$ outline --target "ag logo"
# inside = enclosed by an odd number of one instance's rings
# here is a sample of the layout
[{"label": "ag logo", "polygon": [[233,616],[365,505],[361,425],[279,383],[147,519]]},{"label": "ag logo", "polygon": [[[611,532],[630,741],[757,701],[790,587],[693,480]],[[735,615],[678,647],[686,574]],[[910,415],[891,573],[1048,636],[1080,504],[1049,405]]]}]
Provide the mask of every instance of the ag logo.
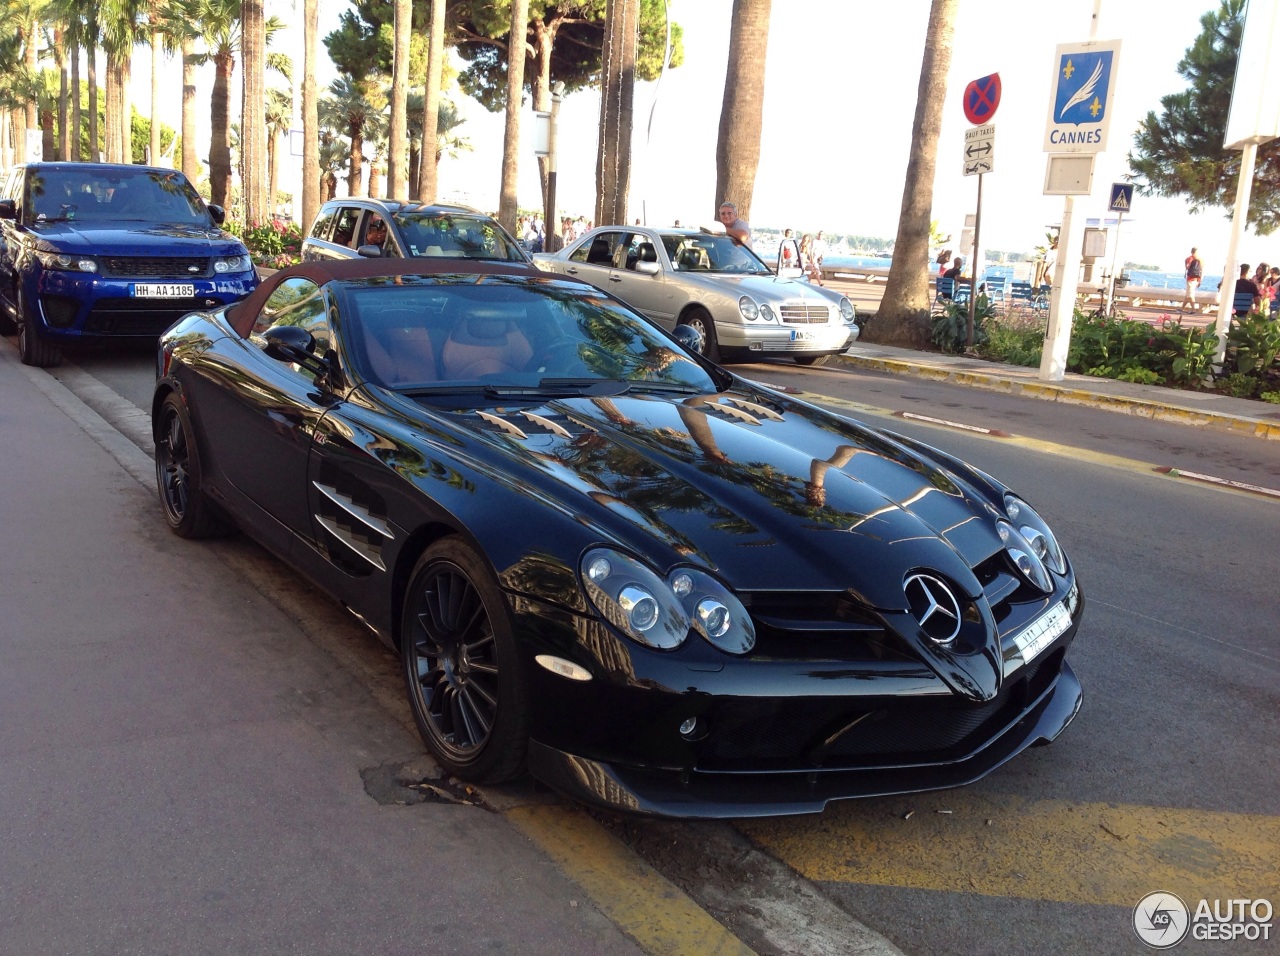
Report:
[{"label": "ag logo", "polygon": [[1132,919],[1134,929],[1141,942],[1154,949],[1168,949],[1180,943],[1186,936],[1189,928],[1190,914],[1186,906],[1178,896],[1167,892],[1154,892],[1146,896],[1135,906]]}]

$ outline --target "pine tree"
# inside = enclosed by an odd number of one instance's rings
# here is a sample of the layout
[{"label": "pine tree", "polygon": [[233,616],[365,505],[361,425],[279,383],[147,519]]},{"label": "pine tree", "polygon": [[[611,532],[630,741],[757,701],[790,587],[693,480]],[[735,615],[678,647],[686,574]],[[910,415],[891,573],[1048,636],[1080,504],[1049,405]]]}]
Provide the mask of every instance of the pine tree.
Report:
[{"label": "pine tree", "polygon": [[[1196,212],[1211,206],[1233,208],[1240,167],[1241,152],[1223,148],[1243,28],[1245,0],[1223,0],[1219,9],[1201,16],[1201,31],[1176,68],[1189,84],[1188,89],[1162,97],[1160,114],[1149,112],[1138,130],[1128,160],[1136,186],[1141,194],[1184,198]],[[1248,223],[1258,235],[1268,235],[1280,226],[1280,141],[1274,140],[1258,148]]]}]

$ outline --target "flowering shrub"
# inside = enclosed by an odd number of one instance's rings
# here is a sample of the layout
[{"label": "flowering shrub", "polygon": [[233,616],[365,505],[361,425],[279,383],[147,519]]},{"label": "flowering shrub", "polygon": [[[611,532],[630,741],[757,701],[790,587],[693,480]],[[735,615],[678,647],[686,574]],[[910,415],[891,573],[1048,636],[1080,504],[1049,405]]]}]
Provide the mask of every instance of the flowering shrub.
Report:
[{"label": "flowering shrub", "polygon": [[244,226],[239,229],[240,237],[245,244],[255,264],[274,269],[284,268],[301,261],[300,248],[303,239],[297,225],[274,219],[266,223]]}]

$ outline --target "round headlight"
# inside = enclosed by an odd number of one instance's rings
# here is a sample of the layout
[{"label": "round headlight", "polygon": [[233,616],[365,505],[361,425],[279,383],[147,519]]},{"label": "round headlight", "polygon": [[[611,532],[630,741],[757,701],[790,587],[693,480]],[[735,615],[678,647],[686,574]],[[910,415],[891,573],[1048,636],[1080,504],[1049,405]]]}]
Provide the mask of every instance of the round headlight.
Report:
[{"label": "round headlight", "polygon": [[761,320],[771,322],[776,321],[776,317],[771,305],[765,304],[760,306],[760,316]]},{"label": "round headlight", "polygon": [[1011,495],[1006,495],[1004,503],[1006,513],[1023,537],[1043,561],[1059,574],[1065,574],[1067,569],[1065,555],[1047,523],[1025,502]]},{"label": "round headlight", "polygon": [[696,619],[701,630],[710,638],[720,638],[727,632],[732,622],[730,612],[725,605],[711,598],[706,598],[699,602],[696,609]]},{"label": "round headlight", "polygon": [[1045,593],[1052,593],[1053,587],[1047,568],[1041,558],[1036,552],[1035,546],[1028,542],[1021,533],[1006,522],[997,522],[997,529],[1006,551],[1018,571],[1032,584]]},{"label": "round headlight", "polygon": [[691,624],[690,618],[668,584],[652,570],[633,557],[611,549],[597,548],[584,555],[580,565],[581,582],[586,595],[606,621],[633,640],[652,648],[670,649],[680,646],[688,636]]},{"label": "round headlight", "polygon": [[846,323],[853,323],[856,319],[856,310],[854,306],[847,297],[842,297],[839,301],[839,310],[842,320]]},{"label": "round headlight", "polygon": [[759,309],[756,303],[750,297],[743,295],[739,300],[738,304],[741,315],[749,321],[753,321],[757,319],[759,315]]}]

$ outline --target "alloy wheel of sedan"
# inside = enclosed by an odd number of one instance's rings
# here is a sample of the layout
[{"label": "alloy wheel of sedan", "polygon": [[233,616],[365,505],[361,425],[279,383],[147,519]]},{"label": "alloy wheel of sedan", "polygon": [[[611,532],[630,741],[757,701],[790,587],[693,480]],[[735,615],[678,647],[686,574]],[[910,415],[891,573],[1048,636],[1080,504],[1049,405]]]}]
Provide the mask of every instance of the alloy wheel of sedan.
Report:
[{"label": "alloy wheel of sedan", "polygon": [[462,542],[447,538],[426,551],[410,583],[402,627],[402,654],[410,701],[418,728],[433,755],[449,772],[480,782],[498,782],[518,775],[524,764],[527,710],[503,598],[481,562]]},{"label": "alloy wheel of sedan", "polygon": [[204,496],[199,455],[190,438],[191,431],[179,398],[171,394],[163,401],[155,441],[155,454],[157,485],[165,516],[172,530],[181,537],[190,538],[210,537],[225,530],[225,522]]},{"label": "alloy wheel of sedan", "polygon": [[706,358],[714,362],[720,362],[720,350],[712,317],[704,308],[693,308],[681,320],[680,324],[688,325],[701,333],[704,341],[703,354]]}]

